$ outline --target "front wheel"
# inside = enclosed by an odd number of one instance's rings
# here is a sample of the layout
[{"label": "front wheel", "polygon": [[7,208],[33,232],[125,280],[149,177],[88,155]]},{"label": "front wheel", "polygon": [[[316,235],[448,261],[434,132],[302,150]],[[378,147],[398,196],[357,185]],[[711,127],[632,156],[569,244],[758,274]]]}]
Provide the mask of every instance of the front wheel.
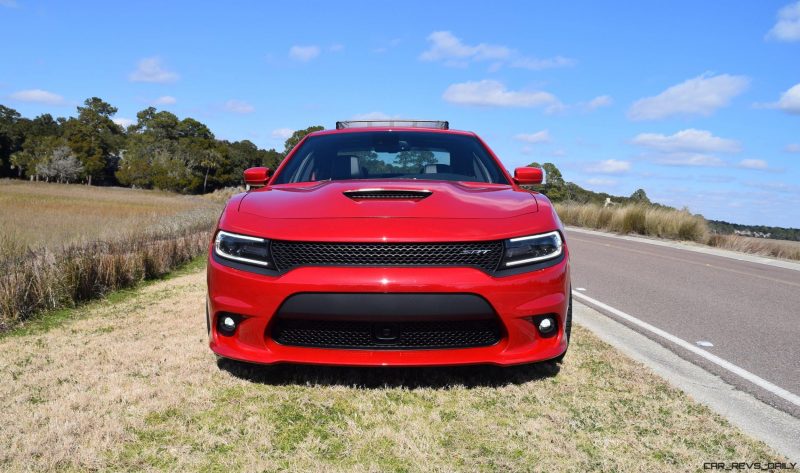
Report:
[{"label": "front wheel", "polygon": [[562,362],[567,352],[569,346],[571,333],[572,319],[572,298],[571,287],[569,293],[569,303],[567,312],[565,320],[565,335],[567,342],[567,348],[562,354],[552,360],[558,363]]}]

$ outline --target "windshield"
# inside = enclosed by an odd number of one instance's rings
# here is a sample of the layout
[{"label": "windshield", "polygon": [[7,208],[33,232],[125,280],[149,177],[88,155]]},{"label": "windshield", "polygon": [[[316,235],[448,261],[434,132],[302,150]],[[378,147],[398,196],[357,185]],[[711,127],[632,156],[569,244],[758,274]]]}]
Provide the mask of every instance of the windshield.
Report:
[{"label": "windshield", "polygon": [[293,156],[272,183],[276,184],[330,180],[373,179],[395,178],[408,179],[465,181],[509,184],[495,161],[475,137],[466,135],[422,132],[386,132],[347,133],[324,135],[310,137]]}]

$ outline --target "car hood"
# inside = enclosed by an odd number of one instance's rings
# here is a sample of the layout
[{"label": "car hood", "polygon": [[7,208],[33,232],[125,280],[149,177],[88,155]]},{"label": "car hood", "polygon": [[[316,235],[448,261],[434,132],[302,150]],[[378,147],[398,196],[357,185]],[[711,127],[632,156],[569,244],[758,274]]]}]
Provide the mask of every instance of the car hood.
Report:
[{"label": "car hood", "polygon": [[[403,218],[496,219],[515,217],[523,214],[538,212],[537,201],[530,192],[516,190],[509,185],[466,182],[391,180],[352,180],[278,185],[266,187],[246,194],[239,202],[239,213],[274,219],[336,219],[359,218]],[[347,195],[357,191],[368,193],[375,190],[392,191],[420,191],[429,192],[428,197],[402,199],[352,198]]]}]

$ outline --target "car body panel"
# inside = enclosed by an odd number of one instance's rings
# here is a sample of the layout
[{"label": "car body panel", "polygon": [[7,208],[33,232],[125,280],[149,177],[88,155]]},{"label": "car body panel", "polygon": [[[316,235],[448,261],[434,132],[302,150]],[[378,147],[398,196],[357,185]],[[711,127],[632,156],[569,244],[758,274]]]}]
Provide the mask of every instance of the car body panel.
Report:
[{"label": "car body panel", "polygon": [[[328,181],[270,186],[252,191],[242,199],[239,209],[241,213],[270,219],[279,218],[329,219],[344,218],[395,218],[503,219],[537,211],[537,201],[531,193],[515,191],[511,185],[468,182],[459,182],[392,179],[362,179],[355,180]],[[360,200],[347,197],[344,192],[364,189],[401,190],[424,190],[432,192],[429,196],[421,199],[395,200]]]},{"label": "car body panel", "polygon": [[[209,257],[207,277],[208,287],[209,345],[219,356],[256,363],[305,363],[329,365],[410,366],[479,364],[512,365],[553,359],[565,353],[568,341],[563,330],[569,302],[569,252],[564,242],[564,257],[548,268],[494,274],[472,267],[433,267],[303,266],[281,273],[269,274],[237,269]],[[354,128],[316,132],[305,137],[278,167],[271,183],[305,141],[319,135],[373,131],[420,131],[474,136],[486,149],[511,184],[492,184],[471,182],[398,179],[344,180],[271,185],[233,196],[220,217],[217,230],[269,239],[308,242],[418,243],[494,241],[560,230],[563,239],[563,228],[549,200],[541,194],[518,187],[485,142],[471,132],[409,128]],[[502,328],[502,339],[494,345],[468,348],[380,350],[302,347],[281,345],[270,337],[270,325],[284,300],[298,293],[392,293],[475,294],[489,302]],[[353,200],[343,192],[363,189],[428,190],[432,194],[422,199],[396,200]],[[541,337],[531,319],[542,314],[554,314],[560,328],[556,336]],[[238,314],[242,318],[233,335],[222,335],[216,328],[217,318],[224,313]]]},{"label": "car body panel", "polygon": [[[479,364],[512,365],[552,359],[563,353],[567,344],[563,332],[552,338],[541,338],[528,318],[535,314],[555,313],[559,314],[559,324],[563,325],[568,303],[569,271],[567,258],[558,265],[537,271],[534,278],[529,273],[497,278],[472,268],[369,268],[313,267],[299,268],[277,277],[254,274],[227,267],[210,260],[209,287],[226,287],[224,292],[211,291],[210,301],[211,313],[230,312],[246,315],[234,337],[223,336],[213,330],[210,336],[210,345],[213,351],[222,356],[239,360],[267,364],[288,362],[332,365],[413,366]],[[300,292],[338,292],[470,293],[484,297],[495,310],[505,329],[505,336],[496,346],[460,349],[404,350],[349,350],[282,346],[266,335],[271,318],[288,296]]]}]

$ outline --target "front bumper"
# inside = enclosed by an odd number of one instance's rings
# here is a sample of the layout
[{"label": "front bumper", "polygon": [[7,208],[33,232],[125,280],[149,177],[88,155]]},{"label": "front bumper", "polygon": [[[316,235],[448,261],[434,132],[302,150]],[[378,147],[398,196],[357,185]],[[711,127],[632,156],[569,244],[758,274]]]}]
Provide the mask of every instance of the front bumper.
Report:
[{"label": "front bumper", "polygon": [[[210,348],[222,357],[257,363],[300,363],[334,365],[384,366],[440,366],[470,364],[512,365],[548,360],[559,356],[567,349],[567,342],[563,329],[569,301],[569,258],[566,254],[561,262],[548,268],[502,277],[493,277],[477,269],[425,267],[301,267],[279,276],[269,276],[244,271],[225,266],[210,258],[208,268]],[[503,336],[495,345],[470,348],[374,350],[303,347],[282,345],[271,338],[269,327],[273,317],[287,298],[300,293],[401,293],[473,294],[487,300],[503,327]],[[545,314],[555,314],[558,322],[558,334],[542,338],[529,318]],[[216,330],[217,317],[223,312],[244,315],[233,336],[224,336]]]}]

